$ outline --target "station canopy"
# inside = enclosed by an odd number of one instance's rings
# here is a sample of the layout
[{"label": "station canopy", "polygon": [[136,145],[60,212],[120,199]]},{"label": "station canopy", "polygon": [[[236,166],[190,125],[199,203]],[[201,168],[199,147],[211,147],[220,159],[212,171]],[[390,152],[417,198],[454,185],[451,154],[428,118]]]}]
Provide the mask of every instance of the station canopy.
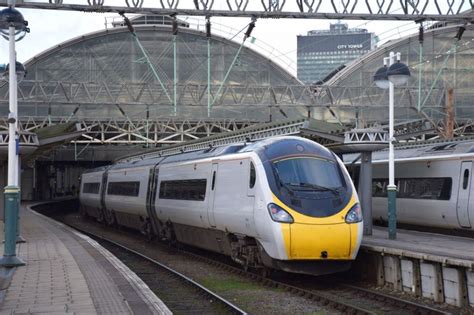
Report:
[{"label": "station canopy", "polygon": [[[175,50],[169,20],[151,19],[147,21],[142,18],[134,20],[136,37],[125,27],[116,23],[114,27],[70,40],[38,55],[25,64],[28,72],[26,78],[20,83],[18,95],[20,117],[49,117],[54,121],[68,119],[105,119],[116,118],[133,121],[169,117],[180,119],[197,119],[208,118],[208,106],[212,108],[210,118],[222,119],[227,118],[256,121],[268,121],[270,113],[269,105],[275,104],[274,97],[266,88],[273,86],[301,86],[301,82],[271,60],[244,45],[239,53],[240,43],[213,34],[210,40],[210,102],[208,98],[208,41],[202,24],[200,30],[192,29],[185,23],[180,21]],[[0,82],[0,93],[3,102],[8,102],[8,82]],[[300,116],[303,108],[287,109],[285,114],[293,117]],[[8,106],[1,106],[0,115],[7,115]],[[175,64],[176,68],[176,116],[174,111],[175,107]],[[246,45],[251,46],[253,38],[249,38]]]},{"label": "station canopy", "polygon": [[[411,79],[407,85],[395,89],[395,120],[401,124],[415,120],[435,122],[446,118],[448,95],[453,95],[452,100],[456,123],[468,123],[474,116],[474,72],[473,63],[474,25],[435,24],[425,26],[424,41],[421,47],[417,34],[389,42],[354,61],[317,86],[306,86],[273,60],[252,49],[254,39],[250,37],[240,51],[243,32],[231,40],[215,34],[208,40],[203,22],[198,28],[180,19],[178,35],[173,37],[170,18],[143,16],[133,19],[136,37],[123,25],[123,20],[113,23],[114,27],[73,39],[40,54],[26,63],[27,77],[20,83],[18,94],[20,119],[42,119],[46,117],[53,122],[115,119],[130,122],[134,126],[139,122],[170,118],[177,120],[230,120],[246,121],[250,124],[304,116],[348,126],[359,122],[387,124],[388,118],[388,91],[376,88],[372,77],[390,51],[400,52],[402,61],[410,67]],[[0,80],[0,103],[8,104],[8,83]],[[0,115],[7,116],[8,106],[0,106]],[[210,67],[208,70],[208,50],[210,46]]]}]

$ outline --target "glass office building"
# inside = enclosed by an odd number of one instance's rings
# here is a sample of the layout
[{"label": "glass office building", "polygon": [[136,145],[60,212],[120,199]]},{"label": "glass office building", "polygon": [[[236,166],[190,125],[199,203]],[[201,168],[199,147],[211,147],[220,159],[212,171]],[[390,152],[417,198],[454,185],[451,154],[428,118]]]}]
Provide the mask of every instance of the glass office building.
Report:
[{"label": "glass office building", "polygon": [[339,23],[331,24],[329,30],[315,30],[309,31],[307,35],[301,35],[297,37],[297,75],[300,80],[307,84],[322,83],[326,77],[334,71],[338,70],[345,64],[369,52],[375,45],[375,37],[373,33],[369,33],[366,29],[354,28],[350,29],[347,24]]}]

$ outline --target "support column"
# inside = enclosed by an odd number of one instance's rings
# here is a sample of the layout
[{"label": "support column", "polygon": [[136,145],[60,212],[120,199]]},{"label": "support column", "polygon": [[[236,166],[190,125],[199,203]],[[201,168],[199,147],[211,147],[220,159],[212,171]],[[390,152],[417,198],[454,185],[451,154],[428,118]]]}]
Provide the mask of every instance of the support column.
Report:
[{"label": "support column", "polygon": [[361,157],[361,165],[359,179],[359,193],[363,216],[364,224],[364,228],[363,235],[372,235],[372,195],[372,152],[362,152]]},{"label": "support column", "polygon": [[11,25],[9,28],[9,112],[9,135],[8,158],[8,186],[5,187],[5,216],[4,233],[5,237],[4,248],[4,254],[0,261],[0,266],[7,267],[13,267],[25,265],[16,255],[17,223],[20,199],[20,190],[17,179],[18,171],[18,158],[16,134],[17,132],[17,101],[16,96],[17,84],[16,65],[15,42],[15,28]]},{"label": "support column", "polygon": [[446,105],[445,109],[446,113],[445,123],[444,138],[446,139],[450,139],[454,137],[455,119],[454,97],[454,88],[450,87],[447,92],[446,101]]},{"label": "support column", "polygon": [[[388,221],[389,239],[396,240],[396,231],[397,227],[396,218],[396,205],[397,187],[395,183],[395,174],[394,151],[394,88],[394,84],[391,82],[389,82],[389,185],[387,186],[388,208]],[[390,52],[390,57],[389,66],[393,65],[395,61],[395,54],[392,52]]]}]

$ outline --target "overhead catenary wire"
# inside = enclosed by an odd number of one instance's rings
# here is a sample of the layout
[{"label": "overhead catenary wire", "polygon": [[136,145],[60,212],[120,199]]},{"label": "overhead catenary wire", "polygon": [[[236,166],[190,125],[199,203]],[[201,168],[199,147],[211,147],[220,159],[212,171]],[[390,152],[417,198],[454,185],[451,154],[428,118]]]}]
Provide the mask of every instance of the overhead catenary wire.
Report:
[{"label": "overhead catenary wire", "polygon": [[242,42],[238,50],[235,55],[231,64],[222,81],[211,104],[209,110],[210,110],[218,98],[221,91],[231,71],[232,70],[243,47],[247,38],[249,38],[252,32],[255,27],[256,18],[252,18],[252,21],[248,24],[246,33],[245,34]]},{"label": "overhead catenary wire", "polygon": [[137,44],[145,58],[145,59],[153,73],[155,77],[159,82],[165,94],[171,103],[174,103],[158,74],[154,66],[151,62],[149,57],[145,49],[141,43],[130,20],[125,16],[124,12],[120,12],[119,14],[123,17],[125,25],[126,25],[131,34],[134,38]]}]

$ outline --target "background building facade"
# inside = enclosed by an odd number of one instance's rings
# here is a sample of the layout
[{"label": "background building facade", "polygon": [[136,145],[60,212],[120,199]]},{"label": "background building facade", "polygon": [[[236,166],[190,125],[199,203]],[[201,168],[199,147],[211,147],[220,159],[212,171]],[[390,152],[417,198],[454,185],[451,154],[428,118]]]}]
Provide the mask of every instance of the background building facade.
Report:
[{"label": "background building facade", "polygon": [[373,33],[369,33],[366,29],[355,28],[349,29],[347,24],[339,23],[331,24],[329,30],[315,30],[309,31],[307,35],[301,35],[297,37],[297,75],[300,80],[307,84],[315,83],[322,80],[335,70],[347,63],[367,53],[375,47],[376,38]]}]

